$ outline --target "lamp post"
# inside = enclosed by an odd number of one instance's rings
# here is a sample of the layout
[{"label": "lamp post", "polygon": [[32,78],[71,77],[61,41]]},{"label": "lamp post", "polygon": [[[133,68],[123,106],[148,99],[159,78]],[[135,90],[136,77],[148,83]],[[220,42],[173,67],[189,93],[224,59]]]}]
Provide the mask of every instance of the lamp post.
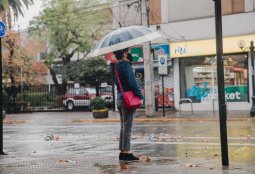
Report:
[{"label": "lamp post", "polygon": [[252,83],[252,106],[250,112],[250,116],[253,117],[255,116],[255,86],[254,71],[254,48],[255,50],[254,46],[254,42],[252,40],[250,43],[250,47],[245,47],[245,41],[243,40],[239,40],[238,43],[239,48],[243,51],[245,51],[249,48],[251,60],[251,67]]},{"label": "lamp post", "polygon": [[213,0],[215,3],[215,18],[216,36],[217,66],[217,71],[218,87],[218,91],[219,111],[220,129],[221,147],[222,165],[225,166],[229,166],[228,151],[227,131],[226,118],[226,114],[225,93],[224,74],[223,53],[222,30],[222,21],[221,4],[221,0]]},{"label": "lamp post", "polygon": [[252,106],[250,112],[250,116],[253,117],[255,116],[255,91],[254,76],[254,45],[252,40],[250,46],[251,57],[252,71],[251,70],[252,76]]}]

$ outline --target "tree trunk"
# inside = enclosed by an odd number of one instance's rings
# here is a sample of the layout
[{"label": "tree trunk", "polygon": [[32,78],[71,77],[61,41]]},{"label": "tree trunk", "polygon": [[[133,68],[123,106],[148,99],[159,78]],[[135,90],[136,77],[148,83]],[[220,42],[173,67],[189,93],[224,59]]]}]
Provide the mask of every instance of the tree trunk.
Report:
[{"label": "tree trunk", "polygon": [[97,79],[96,80],[96,87],[95,85],[96,89],[96,96],[99,97],[99,83]]},{"label": "tree trunk", "polygon": [[50,73],[52,77],[53,82],[56,87],[57,91],[56,90],[57,94],[58,95],[62,93],[62,91],[61,86],[59,85],[56,75],[55,71],[51,68],[48,69],[50,69]]}]

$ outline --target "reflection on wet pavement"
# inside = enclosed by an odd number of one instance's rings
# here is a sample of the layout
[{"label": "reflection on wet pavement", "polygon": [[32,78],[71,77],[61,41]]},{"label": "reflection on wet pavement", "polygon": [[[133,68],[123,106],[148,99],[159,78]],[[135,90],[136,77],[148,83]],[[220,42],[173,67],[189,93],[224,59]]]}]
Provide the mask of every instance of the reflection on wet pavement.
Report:
[{"label": "reflection on wet pavement", "polygon": [[[220,168],[221,154],[220,146],[219,125],[218,121],[210,121],[159,123],[138,123],[134,124],[132,140],[132,148],[135,155],[139,154],[151,157],[151,162],[145,162],[119,163],[118,158],[118,139],[120,126],[119,123],[71,123],[71,116],[67,119],[60,117],[51,119],[51,114],[46,119],[34,117],[29,116],[30,121],[23,124],[4,124],[4,150],[12,157],[28,156],[31,158],[54,156],[60,156],[59,159],[55,159],[57,162],[62,159],[78,162],[74,164],[68,161],[66,165],[70,167],[78,165],[82,168],[82,164],[88,162],[82,159],[91,155],[95,160],[89,160],[90,164],[103,173],[136,173],[151,173],[151,168],[167,173],[166,169],[178,174],[180,167],[184,170],[200,168],[205,168],[209,171],[215,171],[217,173],[223,169]],[[244,168],[241,166],[252,166],[248,171],[255,169],[255,126],[254,121],[228,121],[228,136],[229,158],[231,164],[237,163],[236,168],[229,168],[237,173]],[[46,141],[44,137],[48,135],[60,138]],[[104,158],[103,162],[98,158]],[[6,164],[3,162],[0,158],[1,164]],[[78,115],[76,117],[72,119],[78,119]],[[62,158],[62,156],[67,156],[67,158]],[[12,164],[17,167],[16,163]]]}]

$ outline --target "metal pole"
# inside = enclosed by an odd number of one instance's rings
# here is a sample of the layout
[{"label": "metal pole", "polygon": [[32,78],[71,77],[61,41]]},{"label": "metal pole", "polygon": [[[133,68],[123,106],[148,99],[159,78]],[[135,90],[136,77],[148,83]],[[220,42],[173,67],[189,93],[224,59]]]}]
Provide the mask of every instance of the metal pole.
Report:
[{"label": "metal pole", "polygon": [[0,36],[0,116],[1,114],[0,119],[0,155],[4,155],[5,153],[3,151],[3,107],[2,109],[3,105],[3,95],[2,80],[2,39]]},{"label": "metal pole", "polygon": [[220,127],[221,144],[222,164],[224,166],[229,166],[228,153],[227,130],[226,121],[226,113],[225,94],[224,74],[223,51],[222,34],[222,23],[221,4],[221,0],[214,0],[215,2],[215,16],[216,32],[216,36],[217,56],[217,67],[218,87],[218,93],[219,107]]},{"label": "metal pole", "polygon": [[[22,70],[23,61],[22,64],[20,67],[21,69],[20,68],[21,72],[21,77],[20,82],[21,80],[21,87],[20,85],[21,89],[20,91],[21,95],[21,111],[24,111],[24,107],[23,102],[24,104],[23,90],[23,68]],[[19,41],[19,45],[18,49],[20,50],[21,46],[21,40],[19,26],[18,24]]]},{"label": "metal pole", "polygon": [[250,112],[250,116],[253,117],[255,116],[255,91],[254,76],[254,45],[252,40],[251,42],[250,49],[251,55],[251,59],[252,69],[251,74],[252,72],[252,106]]},{"label": "metal pole", "polygon": [[165,117],[165,102],[164,89],[164,75],[162,75],[162,88],[163,102],[163,117]]}]

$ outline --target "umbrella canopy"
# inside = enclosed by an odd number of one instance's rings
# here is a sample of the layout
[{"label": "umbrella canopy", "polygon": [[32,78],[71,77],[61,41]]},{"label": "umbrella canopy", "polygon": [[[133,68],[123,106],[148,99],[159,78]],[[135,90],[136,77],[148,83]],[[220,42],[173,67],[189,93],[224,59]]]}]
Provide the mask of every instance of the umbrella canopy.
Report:
[{"label": "umbrella canopy", "polygon": [[136,45],[151,41],[160,37],[161,37],[161,34],[149,28],[142,26],[131,26],[127,27],[124,27],[111,32],[101,39],[94,50],[94,51],[89,54],[90,57],[98,56],[118,50],[130,47]]}]

